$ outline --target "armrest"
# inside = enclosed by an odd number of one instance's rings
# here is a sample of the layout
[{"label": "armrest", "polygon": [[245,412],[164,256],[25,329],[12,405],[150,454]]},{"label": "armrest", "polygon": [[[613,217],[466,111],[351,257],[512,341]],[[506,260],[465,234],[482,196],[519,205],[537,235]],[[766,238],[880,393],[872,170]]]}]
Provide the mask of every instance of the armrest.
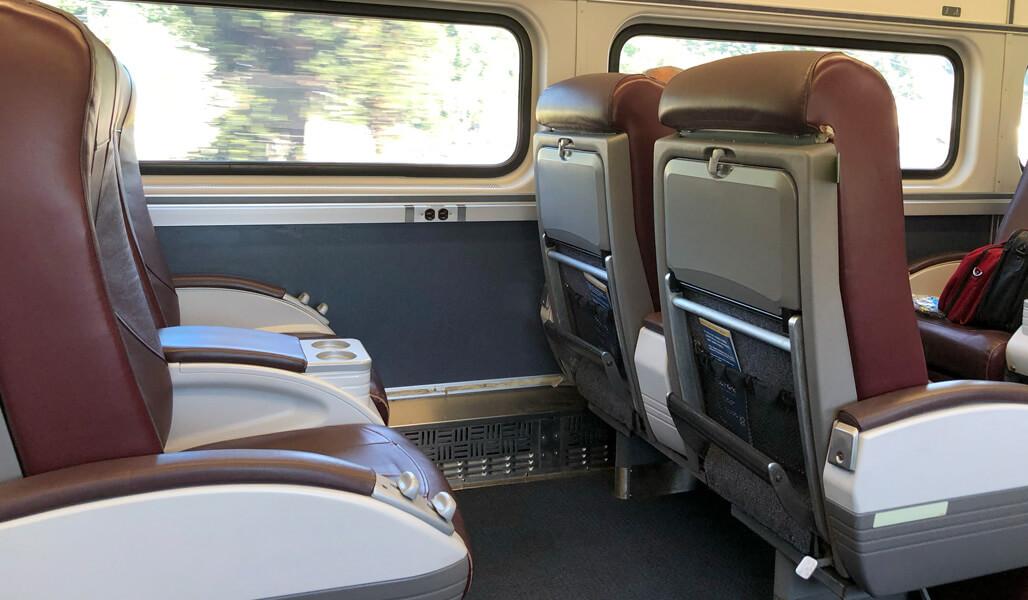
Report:
[{"label": "armrest", "polygon": [[187,274],[173,277],[174,288],[185,288],[206,287],[231,289],[256,293],[277,298],[285,298],[286,290],[281,287],[250,279],[235,276],[212,274]]},{"label": "armrest", "polygon": [[0,522],[7,521],[64,507],[118,497],[188,487],[233,484],[287,484],[317,487],[371,496],[376,483],[376,473],[370,469],[331,457],[312,453],[281,450],[206,450],[143,456],[95,462],[50,472],[4,483],[0,488]]},{"label": "armrest", "polygon": [[[283,598],[309,595],[311,590],[371,590],[380,596],[407,597],[422,590],[450,590],[449,598],[465,589],[470,576],[469,551],[454,526],[421,495],[409,501],[389,476],[329,456],[285,450],[226,449],[134,457],[76,466],[0,485],[0,542],[6,551],[0,569],[5,598]],[[189,576],[168,578],[168,573],[185,573]]]},{"label": "armrest", "polygon": [[921,259],[908,266],[911,290],[913,294],[929,296],[940,296],[946,284],[963,259],[966,253],[960,252],[950,252]]},{"label": "armrest", "polygon": [[662,312],[658,311],[649,314],[644,317],[643,323],[643,327],[660,335],[664,336],[664,328],[662,316]]},{"label": "armrest", "polygon": [[953,262],[959,263],[966,256],[967,252],[959,251],[952,251],[921,258],[913,262],[908,265],[908,273],[913,274],[930,267]]},{"label": "armrest", "polygon": [[221,287],[178,287],[177,291],[182,325],[222,326],[264,330],[283,333],[305,332],[313,334],[332,335],[328,319],[314,308],[287,294],[277,297],[240,289]]},{"label": "armrest", "polygon": [[837,420],[863,431],[878,428],[911,417],[946,409],[978,404],[1028,404],[1028,385],[1004,382],[978,381],[948,381],[900,390],[852,403],[841,408]]},{"label": "armrest", "polygon": [[303,373],[307,367],[307,362],[299,339],[293,336],[250,329],[209,326],[180,326],[161,329],[159,333],[166,360],[173,363],[223,363],[252,365]]}]

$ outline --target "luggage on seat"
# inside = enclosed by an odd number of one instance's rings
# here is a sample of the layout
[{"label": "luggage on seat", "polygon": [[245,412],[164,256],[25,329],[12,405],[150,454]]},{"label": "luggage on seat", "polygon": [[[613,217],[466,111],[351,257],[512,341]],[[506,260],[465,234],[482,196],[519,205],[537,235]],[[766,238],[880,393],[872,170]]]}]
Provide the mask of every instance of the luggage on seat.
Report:
[{"label": "luggage on seat", "polygon": [[977,309],[975,316],[976,323],[983,327],[1013,333],[1021,324],[1023,302],[1028,295],[1028,230],[1020,230],[1013,234],[1004,245],[1000,260]]},{"label": "luggage on seat", "polygon": [[938,307],[950,322],[965,325],[975,319],[979,307],[989,287],[989,283],[996,272],[1004,251],[1004,244],[991,244],[977,249],[967,254],[948,281],[939,298]]},{"label": "luggage on seat", "polygon": [[946,318],[918,315],[918,324],[932,380],[947,380],[962,376],[1000,381],[1008,378],[1006,352],[1011,333],[1021,324],[1021,304],[1026,295],[1025,278],[1028,273],[1024,256],[1028,233],[1018,229],[1005,242],[984,246],[965,255],[951,276],[939,300],[939,305]]},{"label": "luggage on seat", "polygon": [[[918,322],[929,370],[933,380],[969,378],[1004,381],[1007,373],[1005,355],[1007,343],[1013,328],[966,325],[919,315]],[[965,253],[947,253],[919,260],[908,268],[913,292],[923,295],[939,295],[944,284],[964,257]],[[992,241],[997,244],[1003,244],[1019,230],[1028,226],[1028,176],[1023,175]]]},{"label": "luggage on seat", "polygon": [[847,597],[854,585],[878,598],[1028,565],[1028,447],[1022,432],[1028,428],[1028,385],[981,381],[930,383],[914,313],[905,255],[903,207],[895,106],[889,86],[875,69],[837,52],[777,52],[734,57],[689,69],[672,80],[661,99],[660,119],[680,133],[656,142],[655,202],[659,272],[668,274],[661,294],[674,375],[670,407],[685,442],[701,455],[705,482],[732,502],[736,514],[776,546],[781,562],[802,563],[802,572]]}]

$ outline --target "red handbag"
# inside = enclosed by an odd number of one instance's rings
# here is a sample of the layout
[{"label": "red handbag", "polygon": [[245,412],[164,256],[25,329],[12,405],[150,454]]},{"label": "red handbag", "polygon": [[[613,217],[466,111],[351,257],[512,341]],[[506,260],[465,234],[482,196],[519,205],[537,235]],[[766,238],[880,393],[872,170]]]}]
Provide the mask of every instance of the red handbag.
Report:
[{"label": "red handbag", "polygon": [[991,244],[975,249],[966,255],[948,281],[939,299],[939,310],[952,322],[964,325],[972,320],[1003,255],[1004,244]]}]

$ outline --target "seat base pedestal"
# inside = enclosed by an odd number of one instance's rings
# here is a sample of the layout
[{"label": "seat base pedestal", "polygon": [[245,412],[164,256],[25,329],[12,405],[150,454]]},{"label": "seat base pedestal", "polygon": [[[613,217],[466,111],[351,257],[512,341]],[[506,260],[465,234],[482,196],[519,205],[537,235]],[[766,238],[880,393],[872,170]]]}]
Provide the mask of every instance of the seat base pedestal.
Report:
[{"label": "seat base pedestal", "polygon": [[614,496],[622,500],[651,497],[691,491],[697,488],[697,480],[687,469],[670,460],[652,446],[639,438],[626,436],[619,433],[617,437],[615,468]]}]

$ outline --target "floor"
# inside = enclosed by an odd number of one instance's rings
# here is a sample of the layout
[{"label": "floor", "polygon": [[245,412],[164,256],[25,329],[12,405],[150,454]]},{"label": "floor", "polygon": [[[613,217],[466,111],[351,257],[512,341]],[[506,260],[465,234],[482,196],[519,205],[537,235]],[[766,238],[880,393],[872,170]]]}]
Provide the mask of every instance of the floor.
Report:
[{"label": "floor", "polygon": [[475,565],[474,581],[467,600],[522,599],[600,600],[723,599],[771,599],[773,583],[773,552],[767,544],[730,516],[727,504],[708,492],[700,491],[648,499],[618,500],[611,495],[613,472],[609,471],[570,478],[459,491],[457,499],[467,523]]}]

